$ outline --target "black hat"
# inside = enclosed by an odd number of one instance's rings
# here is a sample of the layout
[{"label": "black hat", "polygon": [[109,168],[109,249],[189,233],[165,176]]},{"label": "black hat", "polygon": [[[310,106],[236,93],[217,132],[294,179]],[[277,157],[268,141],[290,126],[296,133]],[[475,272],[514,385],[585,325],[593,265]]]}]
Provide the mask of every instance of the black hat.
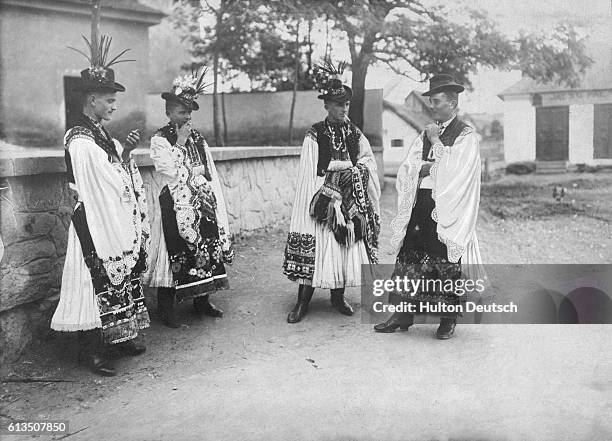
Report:
[{"label": "black hat", "polygon": [[183,92],[178,95],[174,93],[170,92],[164,92],[161,94],[161,98],[167,101],[175,102],[181,104],[185,106],[189,109],[193,111],[199,110],[199,104],[195,100],[191,94]]},{"label": "black hat", "polygon": [[90,62],[90,67],[85,69],[80,72],[82,81],[79,87],[82,91],[98,91],[121,92],[125,91],[125,87],[115,81],[115,75],[114,70],[109,67],[122,62],[136,61],[134,60],[119,60],[129,49],[124,50],[114,57],[111,61],[107,61],[112,40],[112,37],[103,35],[98,39],[90,41],[84,36],[82,37],[86,43],[90,53],[89,55],[78,49],[72,47],[68,47],[82,55]]},{"label": "black hat", "polygon": [[161,94],[162,99],[169,101],[176,102],[185,106],[193,111],[199,110],[199,106],[196,101],[199,96],[210,84],[204,84],[203,79],[208,69],[204,68],[199,76],[197,71],[183,76],[180,76],[174,80],[171,92],[165,92]]},{"label": "black hat", "polygon": [[332,101],[342,103],[352,100],[352,89],[345,85],[343,85],[341,81],[337,79],[333,79],[329,81],[327,90],[322,95],[318,95],[318,99],[321,99],[327,101]]},{"label": "black hat", "polygon": [[316,87],[321,93],[318,97],[318,99],[343,103],[351,100],[352,96],[352,89],[342,83],[341,76],[347,64],[346,62],[340,62],[336,67],[329,59],[314,67],[315,78],[314,82]]},{"label": "black hat", "polygon": [[80,86],[80,90],[89,92],[92,91],[124,92],[126,90],[124,86],[119,83],[115,82],[114,70],[109,68],[105,69],[96,68],[96,69],[88,68],[81,71],[81,75],[82,81]]},{"label": "black hat", "polygon": [[430,96],[443,91],[450,90],[459,93],[465,91],[465,87],[455,82],[453,77],[449,74],[439,74],[431,77],[430,80],[430,90],[422,94],[422,96]]}]

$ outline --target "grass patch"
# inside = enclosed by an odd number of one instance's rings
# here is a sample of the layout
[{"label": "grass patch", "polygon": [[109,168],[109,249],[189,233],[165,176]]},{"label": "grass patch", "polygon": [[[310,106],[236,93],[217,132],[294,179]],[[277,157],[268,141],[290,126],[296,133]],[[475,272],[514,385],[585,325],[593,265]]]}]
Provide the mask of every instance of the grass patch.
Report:
[{"label": "grass patch", "polygon": [[[495,217],[506,220],[513,219],[519,220],[548,218],[560,216],[566,217],[579,215],[612,222],[612,204],[608,201],[612,200],[612,175],[602,176],[577,177],[571,174],[548,176],[531,175],[504,181],[503,179],[497,182],[483,184],[481,191],[481,207]],[[568,194],[560,201],[555,200],[552,195],[554,186],[564,186]]]}]

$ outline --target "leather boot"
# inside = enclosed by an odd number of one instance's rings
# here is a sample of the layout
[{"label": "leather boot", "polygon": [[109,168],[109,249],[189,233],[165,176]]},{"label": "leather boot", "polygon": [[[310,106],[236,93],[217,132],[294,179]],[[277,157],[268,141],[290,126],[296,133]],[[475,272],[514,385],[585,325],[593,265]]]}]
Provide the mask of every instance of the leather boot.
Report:
[{"label": "leather boot", "polygon": [[127,355],[136,356],[146,352],[146,345],[145,340],[143,336],[139,334],[136,338],[120,344],[118,345],[121,352]]},{"label": "leather boot", "polygon": [[106,353],[105,346],[102,341],[101,329],[92,329],[94,330],[79,331],[78,335],[79,345],[79,364],[87,366],[93,372],[102,376],[116,376],[116,371],[108,358]]},{"label": "leather boot", "polygon": [[174,304],[175,292],[175,288],[159,287],[158,290],[158,313],[161,320],[164,325],[171,328],[179,328],[180,326],[176,319]]},{"label": "leather boot", "polygon": [[300,284],[298,290],[298,300],[296,304],[292,310],[289,314],[287,318],[287,323],[296,323],[302,320],[303,317],[307,314],[308,308],[309,303],[312,298],[314,292],[314,288],[312,286]]},{"label": "leather boot", "polygon": [[440,325],[436,332],[436,338],[442,340],[450,339],[453,336],[456,324],[456,318],[441,317],[440,321]]},{"label": "leather boot", "polygon": [[213,317],[221,318],[223,315],[223,311],[210,302],[208,294],[204,296],[196,297],[193,303],[195,311],[199,315],[207,315]]},{"label": "leather boot", "polygon": [[390,333],[394,332],[398,328],[403,331],[407,331],[413,323],[414,317],[412,314],[404,312],[395,312],[386,322],[374,325],[374,330],[377,332],[386,333]]},{"label": "leather boot", "polygon": [[333,307],[343,315],[351,316],[355,313],[349,303],[345,300],[344,295],[345,288],[338,288],[336,289],[331,289],[331,302]]}]

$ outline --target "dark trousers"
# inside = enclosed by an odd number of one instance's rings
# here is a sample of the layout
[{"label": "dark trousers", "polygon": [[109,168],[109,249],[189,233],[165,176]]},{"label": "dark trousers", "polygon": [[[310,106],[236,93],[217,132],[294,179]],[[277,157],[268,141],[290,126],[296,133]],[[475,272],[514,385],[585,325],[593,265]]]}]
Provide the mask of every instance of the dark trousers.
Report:
[{"label": "dark trousers", "polygon": [[[416,201],[412,211],[411,216],[402,247],[397,257],[393,279],[397,276],[416,279],[422,277],[432,279],[453,279],[460,276],[460,263],[452,264],[448,261],[446,245],[439,240],[437,232],[437,222],[432,219],[432,212],[436,206],[432,196],[432,189],[418,189],[416,197]],[[454,294],[444,295],[437,293],[419,293],[414,297],[408,299],[393,292],[389,294],[389,302],[396,305],[403,301],[417,302],[421,301],[432,302],[441,301],[445,303],[456,303],[457,299]],[[413,314],[407,313],[399,313],[406,322],[412,323]],[[445,313],[440,316],[454,318],[458,315],[455,313]]]}]

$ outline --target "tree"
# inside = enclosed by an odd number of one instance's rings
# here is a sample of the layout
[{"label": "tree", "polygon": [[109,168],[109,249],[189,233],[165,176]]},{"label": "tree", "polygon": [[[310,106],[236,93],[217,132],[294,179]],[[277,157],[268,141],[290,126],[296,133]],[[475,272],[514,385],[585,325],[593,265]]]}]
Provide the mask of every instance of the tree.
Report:
[{"label": "tree", "polygon": [[[291,86],[292,92],[292,99],[290,108],[289,121],[287,136],[287,141],[290,146],[293,142],[293,123],[298,90],[312,89],[314,85],[312,74],[312,60],[313,46],[311,37],[313,21],[316,19],[321,9],[316,3],[311,2],[307,4],[299,0],[287,0],[283,1],[272,1],[267,4],[273,19],[268,22],[274,23],[275,30],[278,22],[287,23],[291,32],[296,37],[293,45],[292,62],[293,77]],[[307,33],[303,41],[300,43],[300,26],[306,21],[307,29]],[[306,56],[306,65],[304,66],[302,62],[302,47],[307,47]],[[285,89],[281,86],[278,90]]]},{"label": "tree", "polygon": [[491,137],[494,139],[499,140],[503,139],[503,127],[500,121],[496,119],[492,121],[490,131]]},{"label": "tree", "polygon": [[213,128],[215,145],[220,146],[224,144],[221,129],[219,97],[219,89],[220,77],[231,70],[232,66],[229,60],[239,58],[249,45],[253,34],[251,27],[257,24],[257,12],[250,0],[219,0],[215,4],[208,0],[197,1],[191,0],[180,0],[175,6],[170,18],[177,29],[182,42],[186,43],[192,59],[191,65],[186,67],[190,69],[212,64],[213,82]]},{"label": "tree", "polygon": [[547,38],[525,35],[514,41],[501,34],[490,19],[483,12],[468,10],[460,20],[450,21],[445,17],[450,16],[444,7],[428,7],[420,0],[330,0],[326,2],[328,12],[334,19],[335,27],[346,34],[351,58],[353,98],[349,115],[356,125],[363,128],[363,113],[365,82],[369,66],[377,62],[382,62],[397,72],[412,78],[423,80],[438,72],[452,72],[456,79],[471,88],[469,76],[483,66],[505,69],[520,67],[524,74],[541,81],[557,80],[575,86],[578,76],[590,65],[591,60],[584,55],[584,45],[570,27],[563,27]]},{"label": "tree", "polygon": [[91,31],[90,40],[92,44],[92,57],[97,60],[98,56],[97,52],[98,50],[98,45],[93,42],[98,42],[98,38],[100,34],[100,15],[101,13],[100,0],[91,0],[92,9],[91,14],[92,15],[91,22]]},{"label": "tree", "polygon": [[[296,2],[266,2],[262,0],[218,0],[216,4],[208,0],[202,0],[200,4],[193,0],[181,0],[175,7],[172,18],[182,40],[187,46],[193,60],[189,69],[213,63],[213,126],[216,145],[223,145],[220,126],[218,90],[221,78],[228,79],[244,73],[250,81],[251,90],[286,90],[311,88],[312,84],[307,77],[308,67],[304,67],[301,62],[301,49],[303,44],[300,40],[299,24],[308,14],[295,6]],[[224,134],[228,130],[224,122]]]},{"label": "tree", "polygon": [[525,75],[544,83],[564,83],[571,87],[577,87],[580,83],[581,76],[593,62],[585,53],[584,39],[579,37],[575,29],[567,24],[560,24],[554,30],[552,35],[536,34],[526,34],[522,33],[518,41],[520,57],[517,64]]}]

